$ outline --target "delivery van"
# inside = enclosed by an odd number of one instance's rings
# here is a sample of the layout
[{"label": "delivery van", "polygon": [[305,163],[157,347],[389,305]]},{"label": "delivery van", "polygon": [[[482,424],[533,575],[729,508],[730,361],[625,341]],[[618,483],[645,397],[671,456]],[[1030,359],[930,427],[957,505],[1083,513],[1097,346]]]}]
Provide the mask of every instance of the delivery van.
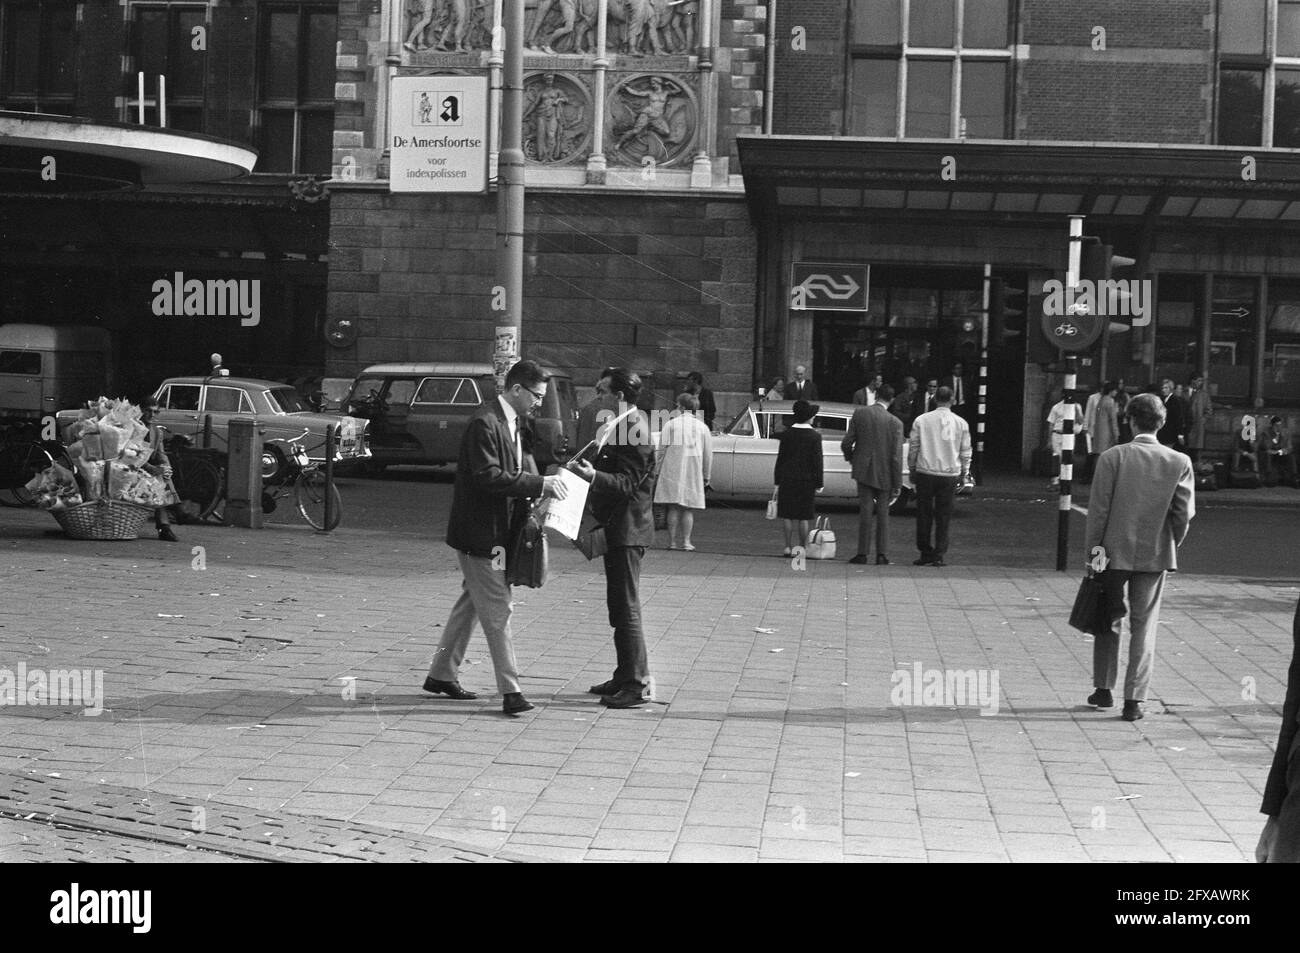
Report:
[{"label": "delivery van", "polygon": [[[498,395],[491,363],[433,363],[386,363],[369,367],[356,377],[341,412],[371,420],[368,432],[372,456],[366,469],[377,473],[387,466],[406,464],[437,465],[455,463],[468,420]],[[570,376],[546,367],[550,379],[545,400],[536,412],[533,425],[536,436],[534,454],[539,467],[564,461],[574,448],[577,415],[576,394]]]},{"label": "delivery van", "polygon": [[38,420],[63,408],[76,407],[107,393],[109,389],[108,372],[111,360],[110,336],[106,329],[88,326],[58,326],[12,323],[0,325],[0,419]]}]

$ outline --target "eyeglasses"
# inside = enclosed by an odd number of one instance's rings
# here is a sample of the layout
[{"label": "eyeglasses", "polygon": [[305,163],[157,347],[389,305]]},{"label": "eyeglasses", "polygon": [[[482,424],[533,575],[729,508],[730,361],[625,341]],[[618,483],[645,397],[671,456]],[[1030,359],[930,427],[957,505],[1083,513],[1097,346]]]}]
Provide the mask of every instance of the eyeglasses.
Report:
[{"label": "eyeglasses", "polygon": [[539,393],[524,385],[520,385],[521,389],[531,394],[537,403],[542,403],[545,398],[545,392]]}]

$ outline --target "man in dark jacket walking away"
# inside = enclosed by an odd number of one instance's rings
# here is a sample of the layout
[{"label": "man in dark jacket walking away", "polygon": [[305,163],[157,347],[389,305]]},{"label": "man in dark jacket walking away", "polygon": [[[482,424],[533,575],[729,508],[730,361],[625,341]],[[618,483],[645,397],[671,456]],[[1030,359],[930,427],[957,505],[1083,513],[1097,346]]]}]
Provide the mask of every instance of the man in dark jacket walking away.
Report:
[{"label": "man in dark jacket walking away", "polygon": [[531,453],[531,435],[524,422],[544,402],[548,379],[536,361],[519,361],[506,374],[505,391],[472,418],[462,439],[446,541],[456,551],[463,577],[463,591],[452,610],[423,687],[425,691],[460,700],[478,697],[460,686],[457,675],[476,621],[481,623],[488,642],[505,713],[514,715],[534,708],[521,694],[510,629],[511,589],[504,573],[514,510],[525,498],[552,497],[563,499],[568,493],[559,476],[540,476]]},{"label": "man in dark jacket walking away", "polygon": [[600,695],[602,704],[612,708],[634,708],[653,697],[642,623],[639,587],[641,565],[646,547],[654,544],[652,502],[654,457],[649,422],[642,411],[635,408],[642,386],[640,376],[626,368],[611,368],[608,377],[608,392],[619,401],[619,414],[631,412],[609,429],[596,453],[594,466],[584,459],[571,462],[570,469],[592,483],[590,504],[593,516],[605,528],[607,548],[603,558],[607,585],[607,603],[617,662],[612,678],[589,689],[592,694]]}]

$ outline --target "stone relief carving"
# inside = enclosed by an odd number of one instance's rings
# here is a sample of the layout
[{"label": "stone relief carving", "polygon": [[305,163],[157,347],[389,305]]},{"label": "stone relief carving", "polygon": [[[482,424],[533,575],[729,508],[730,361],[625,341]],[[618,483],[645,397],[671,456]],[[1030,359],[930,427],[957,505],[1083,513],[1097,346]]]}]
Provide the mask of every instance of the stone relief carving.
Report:
[{"label": "stone relief carving", "polygon": [[608,109],[610,142],[607,150],[630,163],[640,165],[647,156],[660,165],[672,163],[688,150],[698,123],[698,109],[693,95],[688,88],[667,77],[652,75],[631,79],[615,89],[609,98]]},{"label": "stone relief carving", "polygon": [[491,4],[476,0],[408,0],[406,10],[408,29],[403,46],[410,52],[467,52],[490,48],[492,25]]},{"label": "stone relief carving", "polygon": [[544,164],[560,163],[585,155],[591,128],[587,93],[574,80],[548,72],[525,81],[525,108],[523,114],[524,153],[527,159]]},{"label": "stone relief carving", "polygon": [[[688,54],[695,48],[700,0],[608,0],[608,43],[611,51],[636,55]],[[410,52],[469,52],[491,49],[492,5],[488,0],[406,0],[406,33],[403,45]],[[599,0],[526,0],[525,45],[529,51],[547,53],[594,54]]]}]

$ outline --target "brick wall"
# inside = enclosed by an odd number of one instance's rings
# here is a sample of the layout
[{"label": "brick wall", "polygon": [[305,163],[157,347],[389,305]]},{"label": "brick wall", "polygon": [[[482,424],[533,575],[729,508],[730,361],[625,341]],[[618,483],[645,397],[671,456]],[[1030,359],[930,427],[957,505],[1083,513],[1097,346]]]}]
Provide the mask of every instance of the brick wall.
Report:
[{"label": "brick wall", "polygon": [[[679,371],[702,370],[714,391],[748,393],[751,376],[756,250],[743,201],[670,196],[599,196],[575,192],[530,195],[527,199],[523,354],[569,370],[580,385],[591,385],[605,364],[625,364],[665,378]],[[492,341],[491,296],[496,218],[495,197],[393,195],[377,191],[339,189],[332,192],[328,315],[360,320],[360,337],[353,347],[330,351],[329,375],[350,376],[372,362],[415,360],[488,360]]]},{"label": "brick wall", "polygon": [[[779,135],[839,135],[843,133],[843,113],[845,97],[845,40],[848,3],[844,0],[785,0],[777,6],[774,112],[774,132]],[[806,49],[794,50],[794,30],[801,27]]]},{"label": "brick wall", "polygon": [[[334,177],[348,180],[377,178],[383,145],[377,142],[376,105],[387,79],[380,4],[371,0],[341,0],[338,9],[338,27],[334,148]],[[400,9],[406,4],[395,4]]]},{"label": "brick wall", "polygon": [[1016,138],[1051,140],[1201,143],[1210,141],[1213,82],[1213,5],[1211,0],[1162,0],[1158,3],[1133,3],[1128,0],[1103,0],[1085,5],[1062,3],[1057,0],[1029,0],[1024,4],[1020,38],[1029,48],[1029,60],[1021,64],[1017,84]]},{"label": "brick wall", "polygon": [[767,5],[753,0],[723,0],[721,5],[717,57],[715,68],[719,76],[718,93],[719,155],[729,157],[731,171],[738,171],[735,139],[737,135],[761,133],[764,113],[764,91],[767,44]]}]

